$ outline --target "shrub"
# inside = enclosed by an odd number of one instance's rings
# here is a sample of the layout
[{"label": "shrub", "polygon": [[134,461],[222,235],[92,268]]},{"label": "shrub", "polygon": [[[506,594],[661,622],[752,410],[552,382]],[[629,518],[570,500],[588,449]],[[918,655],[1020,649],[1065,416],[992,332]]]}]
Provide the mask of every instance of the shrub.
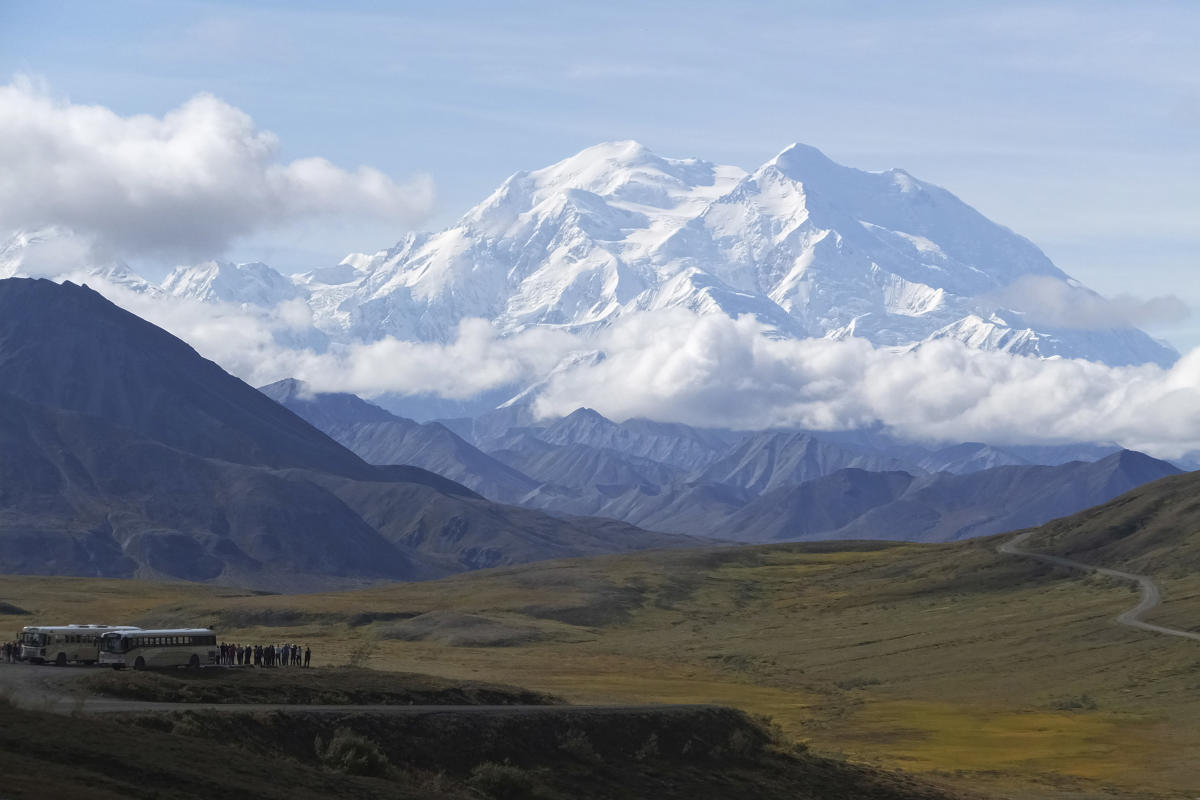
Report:
[{"label": "shrub", "polygon": [[731,754],[738,758],[749,758],[757,754],[761,748],[761,743],[743,729],[737,729],[730,736],[728,744],[728,749]]},{"label": "shrub", "polygon": [[516,800],[529,797],[534,793],[535,783],[533,779],[525,770],[507,763],[483,762],[474,768],[467,782],[470,787],[496,800]]},{"label": "shrub", "polygon": [[387,773],[389,766],[388,761],[376,743],[368,738],[346,728],[339,728],[327,745],[319,736],[315,741],[315,749],[318,760],[325,768],[346,774],[364,776],[380,776]]},{"label": "shrub", "polygon": [[351,650],[348,660],[348,666],[356,668],[366,668],[375,648],[375,643],[370,640],[363,640]]},{"label": "shrub", "polygon": [[1087,694],[1083,694],[1078,696],[1060,698],[1055,700],[1050,703],[1050,707],[1055,710],[1064,711],[1093,711],[1098,709],[1098,703],[1094,698]]},{"label": "shrub", "polygon": [[657,734],[652,732],[649,737],[634,754],[634,759],[639,762],[657,758],[660,754],[659,742]]},{"label": "shrub", "polygon": [[586,763],[595,764],[601,763],[602,759],[595,750],[586,734],[578,729],[572,728],[560,738],[558,746],[559,750]]},{"label": "shrub", "polygon": [[[752,720],[764,734],[766,740],[765,744],[766,748],[774,752],[792,755],[798,755],[807,752],[809,746],[805,743],[796,741],[790,738],[776,721],[767,715],[754,715]],[[759,749],[763,749],[760,744]]]}]

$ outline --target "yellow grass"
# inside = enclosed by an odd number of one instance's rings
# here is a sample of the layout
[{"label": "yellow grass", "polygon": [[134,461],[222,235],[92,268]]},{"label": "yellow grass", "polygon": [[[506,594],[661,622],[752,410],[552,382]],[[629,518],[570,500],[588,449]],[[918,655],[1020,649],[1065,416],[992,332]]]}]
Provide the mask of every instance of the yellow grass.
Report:
[{"label": "yellow grass", "polygon": [[[232,639],[298,641],[312,645],[318,663],[344,663],[357,652],[370,666],[519,684],[582,703],[723,703],[773,717],[789,734],[820,751],[927,775],[1010,798],[1197,797],[1200,772],[1200,647],[1116,626],[1111,618],[1137,600],[1124,586],[994,554],[990,545],[968,544],[825,552],[792,545],[701,553],[657,553],[495,570],[442,581],[318,595],[263,596],[206,586],[6,577],[0,597],[50,621],[193,619],[200,625],[235,610],[251,624],[221,632]],[[351,616],[365,611],[411,614],[447,610],[475,614],[498,623],[538,628],[547,638],[510,647],[455,647],[436,642],[385,639],[388,622],[351,625]],[[1200,607],[1200,587],[1180,583],[1170,595],[1181,603],[1165,614],[1181,615]],[[252,622],[256,613],[295,612],[311,616],[285,626]],[[1072,698],[1087,694],[1096,709],[1057,710]]]}]

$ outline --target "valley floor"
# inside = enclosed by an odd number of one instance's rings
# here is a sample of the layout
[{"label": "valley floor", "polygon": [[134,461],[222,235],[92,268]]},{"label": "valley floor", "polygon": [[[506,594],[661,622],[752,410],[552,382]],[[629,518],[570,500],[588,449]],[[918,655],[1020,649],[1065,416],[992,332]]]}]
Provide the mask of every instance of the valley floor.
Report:
[{"label": "valley floor", "polygon": [[[295,641],[313,646],[315,663],[359,665],[521,685],[578,703],[717,703],[771,716],[785,732],[819,752],[901,771],[1000,798],[1193,798],[1199,785],[1200,650],[1195,642],[1148,634],[1116,624],[1113,618],[1138,601],[1135,586],[995,553],[995,539],[939,546],[847,543],[645,553],[487,571],[445,580],[320,595],[264,595],[206,586],[56,578],[6,577],[0,598],[42,620],[214,625],[228,639]],[[1179,579],[1163,583],[1165,602],[1148,620],[1188,628],[1200,607],[1200,584]],[[24,616],[10,615],[10,628],[26,624]]]}]

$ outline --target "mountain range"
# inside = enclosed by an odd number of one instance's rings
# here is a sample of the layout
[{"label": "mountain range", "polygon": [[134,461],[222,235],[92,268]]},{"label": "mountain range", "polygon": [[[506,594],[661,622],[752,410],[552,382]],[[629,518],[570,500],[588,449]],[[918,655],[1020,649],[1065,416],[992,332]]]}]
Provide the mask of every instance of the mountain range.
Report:
[{"label": "mountain range", "polygon": [[[121,264],[93,265],[92,270],[135,290],[162,296],[262,307],[300,301],[310,308],[314,328],[299,340],[305,346],[395,338],[439,342],[451,341],[464,318],[485,318],[503,335],[542,325],[587,334],[634,312],[681,308],[702,314],[753,315],[777,337],[862,337],[881,347],[906,348],[949,337],[975,348],[1033,356],[1083,358],[1112,365],[1173,363],[1179,356],[1172,348],[1114,318],[1074,329],[1014,288],[1031,279],[1085,305],[1103,301],[1059,269],[1032,242],[986,218],[948,191],[897,169],[871,173],[837,164],[814,148],[794,143],[752,172],[699,160],[663,158],[635,141],[598,144],[543,169],[517,172],[452,226],[437,233],[410,233],[393,247],[373,254],[352,254],[337,265],[286,276],[264,264],[212,262],[177,267],[159,286],[142,280]],[[23,254],[41,238],[62,232],[20,232],[0,248],[0,278],[21,273]]]},{"label": "mountain range", "polygon": [[300,382],[288,379],[261,389],[372,463],[410,463],[454,478],[486,495],[551,513],[615,518],[653,530],[746,542],[838,538],[946,541],[1035,525],[1099,504],[1135,487],[1181,471],[1173,465],[1136,452],[1100,446],[1008,449],[977,442],[932,449],[861,431],[838,435],[799,431],[772,431],[740,434],[638,420],[616,423],[585,407],[543,426],[514,426],[501,433],[494,425],[485,426],[484,451],[438,422],[420,423],[396,416],[353,395],[314,393]]},{"label": "mountain range", "polygon": [[[502,412],[483,425],[408,421],[352,395],[314,393],[299,381],[284,381],[257,392],[168,333],[117,307],[87,287],[34,279],[0,280],[0,572],[190,579],[290,590],[382,580],[430,578],[482,567],[647,548],[695,545],[697,536],[751,542],[817,538],[888,538],[939,541],[1032,525],[1109,500],[1127,489],[1179,471],[1167,463],[1119,449],[1098,460],[1062,462],[1070,449],[1026,451],[973,443],[938,449],[891,441],[882,433],[819,434],[806,431],[733,432],[638,420],[616,423],[588,408],[540,425],[504,425]],[[470,442],[451,428],[487,434]],[[1036,454],[1054,463],[1039,466],[1022,457]]]},{"label": "mountain range", "polygon": [[29,279],[7,279],[0,288],[0,572],[181,578],[287,590],[368,580],[430,578],[476,568],[533,560],[687,544],[686,539],[644,531],[612,520],[568,518],[497,504],[442,476],[413,466],[372,466],[271,399],[207,361],[180,340],[116,306],[86,287]]}]

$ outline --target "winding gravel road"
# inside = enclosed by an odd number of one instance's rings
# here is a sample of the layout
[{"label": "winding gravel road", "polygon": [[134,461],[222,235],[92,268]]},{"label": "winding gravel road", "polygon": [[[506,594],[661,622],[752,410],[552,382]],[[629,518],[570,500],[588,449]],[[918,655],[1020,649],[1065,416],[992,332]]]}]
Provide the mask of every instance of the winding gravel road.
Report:
[{"label": "winding gravel road", "polygon": [[1094,566],[1062,557],[1038,553],[1025,550],[1020,547],[1035,531],[1027,531],[1005,542],[996,549],[1003,554],[1030,558],[1046,563],[1087,572],[1092,572],[1136,583],[1141,589],[1141,600],[1137,605],[1117,616],[1116,621],[1127,626],[1151,632],[1200,641],[1200,633],[1166,627],[1143,621],[1145,615],[1161,603],[1161,591],[1150,577],[1107,568]]}]

